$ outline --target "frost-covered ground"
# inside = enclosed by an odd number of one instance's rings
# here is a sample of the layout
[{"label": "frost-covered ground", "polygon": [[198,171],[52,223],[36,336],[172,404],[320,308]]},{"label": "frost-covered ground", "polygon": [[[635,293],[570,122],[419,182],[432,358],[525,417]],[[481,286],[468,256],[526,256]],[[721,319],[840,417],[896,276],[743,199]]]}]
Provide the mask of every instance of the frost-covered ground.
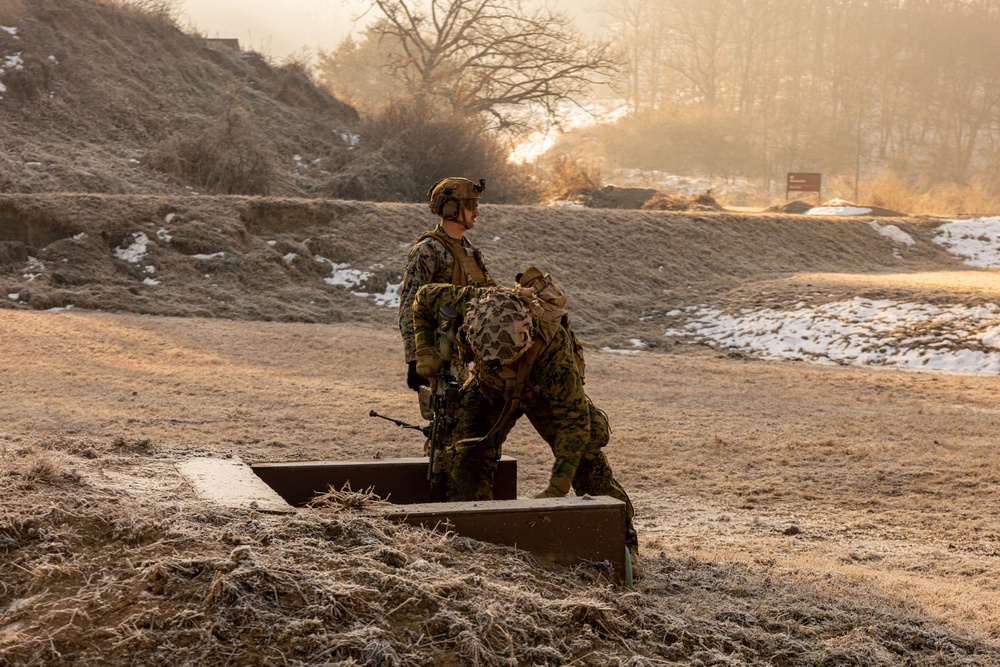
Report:
[{"label": "frost-covered ground", "polygon": [[[1000,373],[1000,305],[969,306],[959,303],[946,306],[859,298],[814,305],[799,303],[784,309],[773,308],[747,309],[732,314],[703,304],[668,314],[682,319],[684,323],[665,332],[668,337],[707,344],[718,348],[766,358],[797,359],[825,363],[861,365],[883,365],[924,370],[987,373]],[[986,269],[1000,268],[1000,216],[975,219],[950,221],[940,226],[935,241],[970,266]],[[878,232],[902,245],[911,245],[914,240],[896,226],[872,223]],[[831,207],[825,214],[856,214],[851,207]],[[633,341],[632,353],[642,349],[641,341]]]}]

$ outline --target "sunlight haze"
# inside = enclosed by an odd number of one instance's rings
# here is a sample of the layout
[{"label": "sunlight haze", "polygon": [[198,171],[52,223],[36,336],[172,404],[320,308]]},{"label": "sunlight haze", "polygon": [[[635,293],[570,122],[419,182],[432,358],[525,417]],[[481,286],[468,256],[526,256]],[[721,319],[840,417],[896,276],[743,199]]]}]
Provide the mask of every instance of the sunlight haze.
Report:
[{"label": "sunlight haze", "polygon": [[243,49],[256,51],[280,60],[305,50],[330,49],[355,29],[355,21],[369,5],[363,0],[287,0],[279,4],[269,0],[187,0],[181,4],[182,15],[194,29],[208,37],[238,39]]},{"label": "sunlight haze", "polygon": [[[371,4],[366,0],[288,0],[278,3],[268,0],[183,0],[179,3],[183,22],[189,22],[192,28],[208,37],[217,38],[237,38],[243,49],[257,51],[280,61],[303,51],[330,50],[349,34],[362,27],[370,16],[361,17]],[[568,0],[551,0],[547,3],[558,10],[570,12],[591,6],[589,2],[573,3]],[[591,30],[595,27],[594,14],[590,14],[590,22],[578,21],[582,29]],[[525,5],[541,4],[529,2]]]}]

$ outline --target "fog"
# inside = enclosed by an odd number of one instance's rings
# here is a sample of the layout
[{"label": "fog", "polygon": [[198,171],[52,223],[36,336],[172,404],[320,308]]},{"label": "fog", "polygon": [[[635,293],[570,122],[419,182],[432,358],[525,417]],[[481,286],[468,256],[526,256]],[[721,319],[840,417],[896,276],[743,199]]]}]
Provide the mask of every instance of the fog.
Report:
[{"label": "fog", "polygon": [[368,3],[363,0],[285,0],[279,3],[269,0],[186,0],[181,7],[182,15],[192,28],[209,37],[238,38],[242,48],[257,51],[281,61],[289,56],[301,54],[304,50],[331,49],[342,39],[364,23],[362,18]]},{"label": "fog", "polygon": [[[238,38],[242,48],[257,51],[280,61],[307,51],[332,49],[346,36],[362,28],[375,12],[364,15],[370,4],[367,0],[284,0],[280,3],[273,0],[181,0],[180,7],[183,23],[209,37]],[[546,4],[561,11],[575,11],[581,30],[592,32],[599,29],[600,21],[596,12],[587,10],[596,5],[589,0],[537,0],[523,3],[528,7]]]},{"label": "fog", "polygon": [[[965,202],[958,210],[974,212],[994,210],[993,196],[1000,198],[1000,100],[997,69],[1000,14],[995,3],[912,3],[895,0],[828,0],[822,3],[789,3],[785,0],[710,2],[703,0],[605,0],[602,13],[595,0],[524,0],[526,13],[543,5],[570,13],[585,36],[608,38],[623,58],[609,88],[619,109],[625,110],[618,123],[597,123],[560,136],[553,155],[584,155],[605,169],[635,169],[669,175],[708,176],[711,182],[753,179],[768,194],[792,172],[824,173],[824,184],[843,183],[839,190],[861,199],[867,183],[877,183],[880,202],[903,201],[895,210],[912,210],[911,197],[890,193],[931,192],[935,200],[978,197],[981,203]],[[238,38],[243,46],[281,61],[290,55],[312,56],[317,49],[332,50],[343,38],[377,17],[368,0],[181,0],[192,28],[210,36]],[[370,83],[362,61],[337,73],[336,91],[359,106]],[[423,7],[431,0],[408,0]]]}]

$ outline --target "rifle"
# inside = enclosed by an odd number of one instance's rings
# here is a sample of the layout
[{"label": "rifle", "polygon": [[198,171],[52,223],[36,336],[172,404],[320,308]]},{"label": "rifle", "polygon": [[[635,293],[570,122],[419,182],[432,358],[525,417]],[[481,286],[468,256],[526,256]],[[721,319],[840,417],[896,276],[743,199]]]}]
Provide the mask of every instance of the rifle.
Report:
[{"label": "rifle", "polygon": [[436,344],[443,362],[431,387],[430,400],[430,423],[426,426],[416,426],[370,411],[370,416],[388,420],[401,427],[420,431],[428,439],[428,465],[427,478],[429,482],[432,502],[444,501],[448,462],[448,449],[451,444],[452,432],[457,420],[455,416],[458,403],[459,383],[452,371],[452,354],[457,341],[455,335],[460,314],[451,307],[440,307],[438,334]]}]

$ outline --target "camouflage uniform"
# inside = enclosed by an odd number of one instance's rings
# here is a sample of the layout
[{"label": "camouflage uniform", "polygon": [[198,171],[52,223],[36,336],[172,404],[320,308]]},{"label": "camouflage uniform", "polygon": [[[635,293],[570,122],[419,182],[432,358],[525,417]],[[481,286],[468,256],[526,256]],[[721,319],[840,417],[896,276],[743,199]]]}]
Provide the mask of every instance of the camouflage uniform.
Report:
[{"label": "camouflage uniform", "polygon": [[[631,552],[637,551],[638,541],[633,524],[633,507],[625,491],[615,479],[602,447],[607,444],[610,431],[606,417],[585,394],[571,334],[564,325],[539,327],[537,335],[545,339],[544,346],[534,359],[520,405],[507,420],[485,439],[500,418],[506,402],[504,395],[492,386],[485,369],[476,364],[459,397],[458,422],[453,432],[452,461],[449,472],[448,501],[492,500],[492,482],[505,439],[520,417],[525,414],[534,428],[549,445],[555,458],[551,473],[553,479],[570,480],[576,495],[612,496],[626,503],[626,542]],[[449,306],[464,315],[469,303],[487,291],[483,288],[430,285],[418,290],[414,304],[414,324],[417,344],[432,344],[437,322],[436,315],[441,306]]]},{"label": "camouflage uniform", "polygon": [[[438,239],[425,234],[410,250],[400,289],[400,301],[398,315],[398,325],[403,340],[405,361],[410,362],[416,359],[414,337],[413,304],[416,293],[421,286],[434,283],[455,284],[455,255]],[[485,267],[481,253],[464,235],[461,240],[452,242],[474,260],[481,270],[484,279],[473,281],[478,286],[490,286],[495,285]],[[438,236],[446,234],[440,224],[434,231]],[[467,279],[463,284],[471,284]]]}]

